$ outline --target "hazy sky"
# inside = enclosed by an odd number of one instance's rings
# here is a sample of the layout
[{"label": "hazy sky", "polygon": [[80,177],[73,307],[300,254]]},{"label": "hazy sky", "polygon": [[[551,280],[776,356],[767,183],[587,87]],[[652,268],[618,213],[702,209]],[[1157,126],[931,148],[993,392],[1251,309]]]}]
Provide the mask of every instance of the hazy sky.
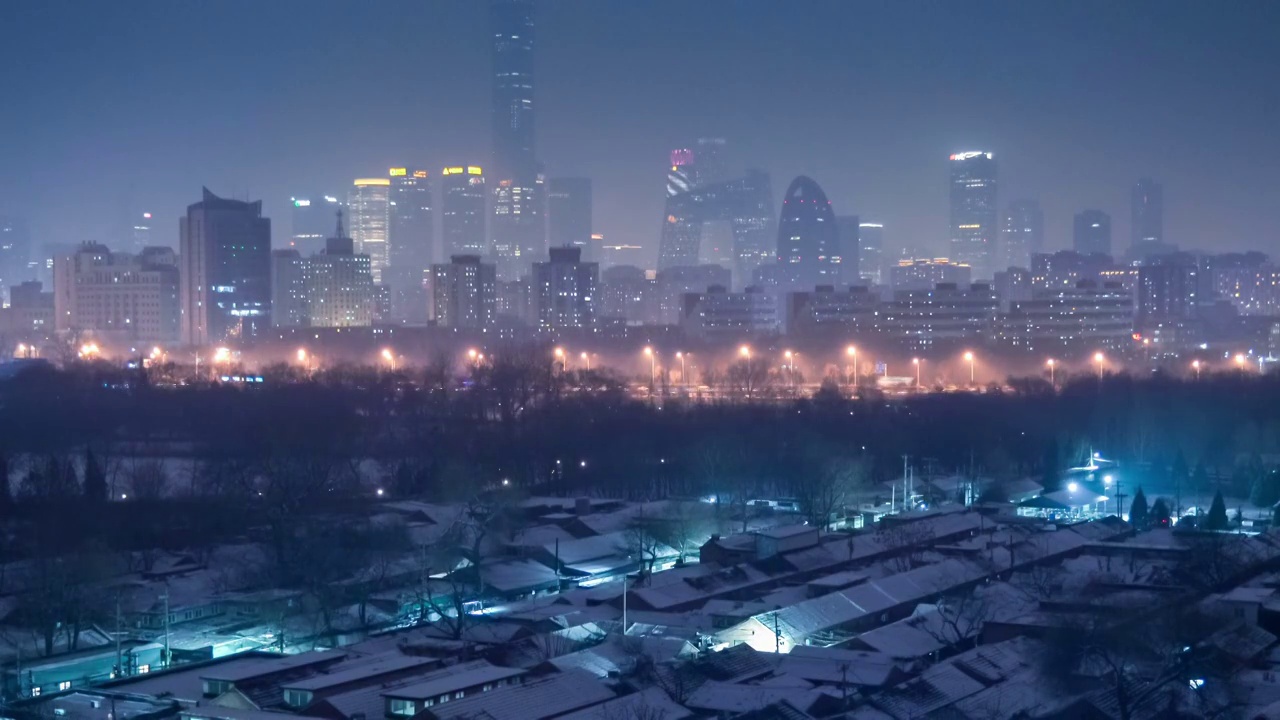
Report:
[{"label": "hazy sky", "polygon": [[[1280,2],[1257,0],[927,2],[838,0],[545,0],[539,5],[537,74],[538,152],[550,175],[587,175],[595,182],[597,230],[656,252],[667,151],[705,134],[727,137],[738,163],[770,170],[777,199],[795,174],[809,174],[823,186],[838,212],[885,222],[890,246],[910,242],[941,253],[947,220],[947,155],[959,149],[991,149],[1000,163],[1000,203],[1025,195],[1042,200],[1050,247],[1069,244],[1071,213],[1090,206],[1113,213],[1116,249],[1128,245],[1128,187],[1147,174],[1166,184],[1166,235],[1183,247],[1215,249],[1254,247],[1280,254],[1280,44]],[[264,200],[278,245],[289,232],[287,200],[293,194],[344,194],[354,176],[381,175],[392,165],[488,164],[489,54],[485,3],[477,0],[121,0],[0,0],[0,212],[26,215],[39,242],[114,241],[129,207],[157,214],[156,240],[177,244],[177,218],[205,184],[219,194]]]}]

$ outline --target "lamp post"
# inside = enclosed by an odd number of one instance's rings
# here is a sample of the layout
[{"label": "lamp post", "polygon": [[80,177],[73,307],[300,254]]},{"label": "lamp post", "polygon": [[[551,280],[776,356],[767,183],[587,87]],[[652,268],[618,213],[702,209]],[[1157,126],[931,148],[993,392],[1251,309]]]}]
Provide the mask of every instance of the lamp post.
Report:
[{"label": "lamp post", "polygon": [[739,350],[740,354],[746,359],[747,398],[750,399],[752,387],[751,351],[749,345],[742,345]]},{"label": "lamp post", "polygon": [[1241,353],[1237,353],[1234,358],[1236,364],[1239,370],[1242,375],[1245,373],[1246,361],[1245,355]]},{"label": "lamp post", "polygon": [[381,352],[381,357],[388,363],[390,370],[394,372],[396,369],[396,359],[394,353],[388,348],[384,348]]},{"label": "lamp post", "polygon": [[561,361],[562,367],[562,373],[567,373],[567,356],[563,348],[556,347],[554,351],[554,356]]},{"label": "lamp post", "polygon": [[795,367],[794,363],[795,353],[789,350],[784,352],[784,356],[787,361],[787,365],[790,383],[794,389],[796,385]]},{"label": "lamp post", "polygon": [[971,386],[975,384],[975,357],[973,352],[967,351],[964,355],[964,359],[968,362],[970,371],[970,384]]},{"label": "lamp post", "polygon": [[590,354],[586,352],[582,352],[580,357],[584,361],[585,365],[585,369],[589,374],[591,367]]},{"label": "lamp post", "polygon": [[912,361],[916,371],[916,388],[919,392],[921,385],[921,362],[919,358],[913,358]]},{"label": "lamp post", "polygon": [[1047,359],[1047,366],[1049,370],[1050,376],[1051,386],[1056,388],[1055,375],[1054,376],[1055,370],[1056,362],[1053,358]]},{"label": "lamp post", "polygon": [[856,387],[857,383],[857,374],[858,370],[857,359],[857,348],[853,345],[849,345],[846,350],[846,354],[851,357],[852,364],[850,373],[849,374],[849,382]]},{"label": "lamp post", "polygon": [[1098,377],[1100,381],[1103,377],[1105,357],[1100,351],[1094,354],[1094,360],[1097,365]]},{"label": "lamp post", "polygon": [[681,366],[681,377],[682,385],[686,388],[688,387],[686,369],[685,354],[680,351],[676,351],[676,357],[680,360]]},{"label": "lamp post", "polygon": [[1200,379],[1201,363],[1199,360],[1194,360],[1191,364],[1196,376],[1197,381]]},{"label": "lamp post", "polygon": [[656,359],[654,351],[651,347],[646,346],[644,349],[644,354],[649,357],[651,365],[651,375],[650,392],[652,397],[656,383]]}]

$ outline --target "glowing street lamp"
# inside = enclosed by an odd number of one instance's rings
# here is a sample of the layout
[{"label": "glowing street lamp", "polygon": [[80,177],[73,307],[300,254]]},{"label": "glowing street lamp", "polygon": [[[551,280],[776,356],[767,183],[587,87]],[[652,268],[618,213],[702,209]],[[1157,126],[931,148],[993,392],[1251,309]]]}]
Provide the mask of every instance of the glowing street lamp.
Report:
[{"label": "glowing street lamp", "polygon": [[216,363],[228,363],[231,359],[231,353],[229,348],[224,347],[220,347],[215,350],[213,357],[213,361]]},{"label": "glowing street lamp", "polygon": [[1099,380],[1101,380],[1103,376],[1105,357],[1102,352],[1096,352],[1093,358],[1097,366],[1098,376]]},{"label": "glowing street lamp", "polygon": [[585,365],[585,370],[589,373],[591,369],[590,360],[590,354],[586,352],[580,353],[580,358],[584,361]]},{"label": "glowing street lamp", "polygon": [[918,391],[921,385],[921,362],[919,358],[912,358],[912,364],[914,365],[916,372],[916,385]]},{"label": "glowing street lamp", "polygon": [[1051,386],[1056,387],[1055,377],[1054,377],[1056,362],[1053,358],[1047,359],[1047,365],[1050,374]]},{"label": "glowing street lamp", "polygon": [[384,348],[381,352],[382,359],[388,363],[393,372],[396,368],[396,359],[394,353],[388,348]]},{"label": "glowing street lamp", "polygon": [[677,351],[675,355],[678,360],[679,358],[681,365],[681,378],[682,384],[687,388],[688,384],[687,379],[686,367],[685,352]]},{"label": "glowing street lamp", "polygon": [[967,351],[964,355],[964,359],[968,362],[970,371],[970,383],[971,385],[975,384],[975,357],[973,352]]},{"label": "glowing street lamp", "polygon": [[95,343],[90,342],[82,345],[79,351],[80,358],[92,359],[96,357],[100,354],[100,347]]},{"label": "glowing street lamp", "polygon": [[1198,359],[1192,362],[1191,365],[1195,373],[1197,381],[1200,379],[1200,373],[1202,365]]},{"label": "glowing street lamp", "polygon": [[784,357],[786,358],[788,371],[791,383],[794,387],[796,383],[795,368],[795,358],[796,354],[792,351],[788,350],[784,352]]},{"label": "glowing street lamp", "polygon": [[1234,360],[1237,366],[1243,374],[1245,367],[1246,363],[1246,359],[1245,355],[1241,353],[1237,353],[1234,358]]},{"label": "glowing street lamp", "polygon": [[646,346],[643,351],[645,355],[649,357],[651,365],[651,381],[650,385],[651,395],[656,383],[656,355],[651,347]]},{"label": "glowing street lamp", "polygon": [[852,364],[850,373],[849,374],[851,383],[857,384],[857,374],[858,370],[857,357],[857,348],[853,345],[849,345],[846,349],[846,353],[851,359]]},{"label": "glowing street lamp", "polygon": [[567,373],[567,356],[563,348],[556,347],[554,351],[554,356],[561,361],[562,367],[562,373]]}]

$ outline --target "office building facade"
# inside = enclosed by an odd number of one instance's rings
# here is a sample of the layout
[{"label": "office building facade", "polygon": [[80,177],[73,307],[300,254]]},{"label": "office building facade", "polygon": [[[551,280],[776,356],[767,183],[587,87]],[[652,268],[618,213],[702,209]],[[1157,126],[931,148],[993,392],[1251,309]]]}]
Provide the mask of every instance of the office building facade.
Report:
[{"label": "office building facade", "polygon": [[347,216],[355,252],[369,257],[373,280],[377,284],[382,284],[390,262],[389,248],[391,184],[390,178],[361,178],[355,180],[349,196]]},{"label": "office building facade", "polygon": [[202,201],[189,206],[180,223],[181,339],[185,344],[199,346],[222,341],[232,337],[250,337],[271,327],[270,307],[271,229],[270,220],[262,216],[261,201],[247,202],[220,198],[204,188]]},{"label": "office building facade", "polygon": [[94,337],[112,341],[148,343],[170,343],[179,340],[180,282],[177,256],[171,248],[146,248],[138,254],[116,253],[99,244],[86,244],[75,252],[55,259],[54,278],[55,329],[60,332],[79,331]]},{"label": "office building facade", "polygon": [[599,264],[582,261],[580,248],[550,248],[548,261],[535,263],[533,267],[531,290],[534,303],[538,329],[547,332],[573,328],[577,329],[592,327],[598,301]]},{"label": "office building facade", "polygon": [[991,152],[970,151],[950,155],[950,259],[969,265],[978,279],[989,279],[997,268],[997,165]]},{"label": "office building facade", "polygon": [[548,181],[547,210],[550,246],[555,247],[576,247],[581,249],[583,259],[587,261],[599,261],[594,255],[595,248],[592,243],[592,186],[589,178],[553,178]]},{"label": "office building facade", "polygon": [[1164,198],[1163,185],[1147,177],[1136,181],[1131,190],[1131,237],[1130,256],[1134,259],[1141,259],[1153,254],[1165,253],[1170,249],[1166,244],[1164,232]]},{"label": "office building facade", "polygon": [[1079,212],[1075,215],[1073,221],[1073,247],[1074,251],[1083,255],[1097,254],[1110,256],[1112,252],[1112,241],[1111,218],[1107,213],[1099,210],[1090,209]]},{"label": "office building facade", "polygon": [[1029,199],[1014,200],[1008,205],[1004,218],[1002,238],[1004,253],[1004,266],[1031,269],[1031,256],[1043,252],[1044,238],[1044,216],[1038,201]]},{"label": "office building facade", "polygon": [[271,256],[271,281],[272,315],[273,325],[277,327],[304,327],[309,324],[306,291],[306,275],[305,268],[306,260],[295,248],[273,250]]},{"label": "office building facade", "polygon": [[785,194],[778,224],[777,258],[783,283],[791,290],[804,290],[820,285],[841,284],[844,273],[840,239],[831,203],[816,182],[804,175],[794,179]]}]

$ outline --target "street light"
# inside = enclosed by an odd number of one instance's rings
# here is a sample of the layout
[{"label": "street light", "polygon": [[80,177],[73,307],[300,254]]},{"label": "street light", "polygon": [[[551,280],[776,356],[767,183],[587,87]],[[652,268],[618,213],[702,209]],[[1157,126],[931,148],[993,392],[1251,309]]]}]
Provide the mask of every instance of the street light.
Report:
[{"label": "street light", "polygon": [[682,384],[687,388],[688,386],[686,368],[685,354],[678,350],[675,355],[678,360],[679,358],[681,365],[681,376]]},{"label": "street light", "polygon": [[974,367],[975,357],[973,352],[967,351],[964,355],[964,359],[969,363],[970,373],[970,383],[971,385],[975,384],[975,374]]},{"label": "street light", "polygon": [[556,347],[554,351],[554,354],[556,358],[560,359],[562,366],[562,373],[567,373],[567,356],[563,348]]},{"label": "street light", "polygon": [[646,346],[644,349],[644,354],[649,357],[651,364],[651,377],[650,390],[652,395],[656,382],[656,355],[651,347]]},{"label": "street light", "polygon": [[1047,365],[1049,369],[1050,374],[1051,386],[1056,387],[1055,377],[1054,377],[1056,362],[1054,359],[1051,358],[1047,360]]},{"label": "street light", "polygon": [[916,373],[916,387],[919,391],[921,384],[921,362],[919,358],[913,358],[912,362],[915,367]]},{"label": "street light", "polygon": [[393,372],[396,368],[395,354],[388,348],[384,348],[381,352],[381,356],[389,365]]},{"label": "street light", "polygon": [[589,373],[591,369],[590,364],[590,357],[589,353],[583,352],[580,356],[585,364],[585,370]]},{"label": "street light", "polygon": [[1105,357],[1102,352],[1096,352],[1093,359],[1097,365],[1098,371],[1098,377],[1100,381],[1103,376]]},{"label": "street light", "polygon": [[846,349],[846,355],[850,356],[852,364],[850,375],[850,382],[856,385],[858,368],[857,361],[857,348],[853,345],[849,345]]},{"label": "street light", "polygon": [[1234,359],[1238,367],[1243,374],[1245,368],[1246,360],[1245,355],[1241,353],[1237,353]]},{"label": "street light", "polygon": [[791,384],[794,388],[796,384],[795,369],[794,361],[795,355],[792,351],[788,350],[784,352],[784,357],[786,358],[788,371],[790,378]]},{"label": "street light", "polygon": [[1195,372],[1196,378],[1198,380],[1200,379],[1201,363],[1198,359],[1192,362],[1192,367]]}]

